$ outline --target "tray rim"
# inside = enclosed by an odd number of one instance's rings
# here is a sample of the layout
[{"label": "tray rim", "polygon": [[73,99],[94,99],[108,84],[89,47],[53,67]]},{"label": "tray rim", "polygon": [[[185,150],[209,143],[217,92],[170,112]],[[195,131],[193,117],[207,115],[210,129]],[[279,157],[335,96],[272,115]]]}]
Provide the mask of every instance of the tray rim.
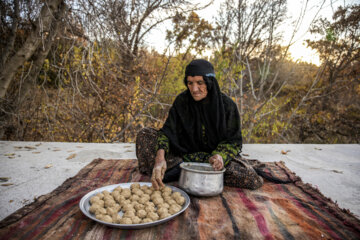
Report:
[{"label": "tray rim", "polygon": [[167,222],[171,220],[185,211],[189,207],[190,203],[190,198],[188,194],[184,191],[174,186],[168,185],[164,185],[170,187],[173,191],[181,193],[185,199],[185,202],[180,211],[166,218],[154,221],[155,222],[136,224],[118,224],[105,222],[95,218],[86,208],[87,205],[90,206],[89,199],[93,196],[102,191],[107,190],[110,192],[114,190],[118,186],[126,188],[130,188],[130,184],[139,183],[141,187],[142,185],[152,186],[151,182],[131,182],[127,183],[122,183],[104,186],[93,190],[84,195],[81,199],[79,203],[79,207],[83,214],[89,218],[99,223],[112,227],[123,229],[141,229],[158,225]]},{"label": "tray rim", "polygon": [[180,164],[180,168],[185,170],[185,171],[197,173],[204,174],[221,174],[225,172],[227,170],[224,168],[220,170],[211,170],[213,171],[200,170],[188,168],[188,166],[199,166],[212,167],[210,163],[191,162],[190,162],[183,162]]}]

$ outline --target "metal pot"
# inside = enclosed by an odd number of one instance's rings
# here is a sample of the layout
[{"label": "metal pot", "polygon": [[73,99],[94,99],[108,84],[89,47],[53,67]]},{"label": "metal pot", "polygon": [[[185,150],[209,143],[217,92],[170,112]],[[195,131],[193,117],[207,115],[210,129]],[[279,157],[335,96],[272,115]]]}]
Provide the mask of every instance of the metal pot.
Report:
[{"label": "metal pot", "polygon": [[220,194],[223,190],[223,183],[225,168],[219,171],[215,171],[209,163],[187,162],[180,163],[181,171],[179,182],[179,186],[185,191],[190,194],[197,196],[214,196]]}]

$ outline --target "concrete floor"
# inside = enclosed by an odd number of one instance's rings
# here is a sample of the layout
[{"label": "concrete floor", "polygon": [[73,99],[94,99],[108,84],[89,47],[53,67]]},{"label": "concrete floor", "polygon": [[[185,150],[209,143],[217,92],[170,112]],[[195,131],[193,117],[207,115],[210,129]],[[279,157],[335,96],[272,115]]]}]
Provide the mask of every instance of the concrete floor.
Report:
[{"label": "concrete floor", "polygon": [[[32,202],[34,198],[49,193],[59,186],[68,178],[76,175],[79,170],[96,158],[113,159],[136,159],[134,143],[117,143],[113,144],[95,143],[69,143],[47,142],[20,142],[0,141],[0,220],[22,207]],[[326,196],[331,198],[338,203],[341,208],[350,209],[359,219],[360,213],[360,144],[341,145],[289,144],[244,144],[243,153],[248,158],[257,159],[261,161],[284,161],[287,167],[301,177],[304,182],[309,183],[318,188]],[[283,150],[287,154],[281,154]]]}]

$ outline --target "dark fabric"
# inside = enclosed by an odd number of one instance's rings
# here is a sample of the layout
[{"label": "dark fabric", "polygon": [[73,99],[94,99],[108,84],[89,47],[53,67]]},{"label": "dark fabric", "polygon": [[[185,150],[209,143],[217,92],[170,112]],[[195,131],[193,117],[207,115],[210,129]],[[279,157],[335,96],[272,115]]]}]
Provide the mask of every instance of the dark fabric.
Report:
[{"label": "dark fabric", "polygon": [[[250,189],[254,190],[262,186],[263,180],[256,172],[248,161],[237,155],[226,167],[226,170],[224,176],[224,185],[229,186]],[[151,128],[144,128],[137,134],[136,145],[136,154],[138,158],[140,172],[145,174],[151,176],[156,152],[154,145],[156,141],[157,131]],[[169,153],[166,159],[167,165],[167,170],[164,177],[163,182],[178,181],[181,171],[179,164],[184,160]],[[198,157],[200,162],[201,158],[198,154],[192,158]],[[262,166],[258,162],[256,166]],[[262,171],[266,171],[263,168]]]},{"label": "dark fabric", "polygon": [[[182,158],[184,162],[204,162],[208,163],[209,158],[214,155],[218,154],[223,158],[224,166],[226,167],[230,161],[240,154],[241,152],[242,145],[238,143],[230,143],[220,142],[215,150],[210,153],[204,152],[198,152],[186,154],[182,156]],[[158,131],[158,134],[156,151],[159,149],[163,149],[165,152],[165,158],[168,156],[169,152],[170,144],[169,140],[166,135],[165,135],[160,131]]]},{"label": "dark fabric", "polygon": [[[151,176],[153,167],[154,167],[156,154],[156,150],[158,131],[152,128],[143,128],[137,133],[136,142],[136,155],[139,162],[139,169],[141,173]],[[181,158],[173,155],[170,152],[166,158],[167,168],[170,169],[182,162]]]},{"label": "dark fabric", "polygon": [[165,154],[165,156],[166,158],[169,153],[170,149],[169,150],[170,146],[169,148],[170,145],[169,140],[165,134],[160,131],[156,131],[158,132],[157,142],[156,151],[158,151],[160,149],[164,150]]},{"label": "dark fabric", "polygon": [[179,180],[181,172],[180,163],[172,168],[167,170],[165,173],[163,180],[164,183],[175,182]]},{"label": "dark fabric", "polygon": [[206,60],[202,59],[195,59],[188,64],[185,70],[185,86],[186,84],[186,77],[189,76],[211,76],[215,77],[215,74],[214,69],[211,63]]},{"label": "dark fabric", "polygon": [[153,129],[149,128],[143,128],[137,133],[136,142],[136,154],[137,158],[139,161],[139,168],[140,172],[148,175],[151,174],[156,154],[155,149],[157,142],[153,140],[158,138],[157,137],[157,133],[158,132]]},{"label": "dark fabric", "polygon": [[224,185],[234,187],[244,188],[254,190],[260,188],[263,184],[263,179],[257,173],[253,168],[247,161],[247,160],[242,158],[239,156],[230,161],[230,162],[226,168],[226,170],[224,174]]},{"label": "dark fabric", "polygon": [[[190,240],[199,239],[287,239],[360,239],[360,221],[348,211],[340,209],[331,199],[324,197],[317,189],[305,184],[300,180],[286,184],[277,184],[265,179],[264,187],[253,191],[230,187],[224,187],[222,194],[212,197],[197,197],[190,195],[190,205],[185,211],[171,220],[149,228],[129,230],[106,226],[92,220],[84,215],[79,208],[79,202],[84,195],[95,189],[113,184],[135,182],[149,182],[149,177],[141,174],[137,169],[137,160],[110,160],[96,159],[86,166],[75,176],[67,180],[59,187],[50,193],[39,197],[32,203],[20,209],[0,222],[0,240],[24,239],[29,240],[49,239],[53,240],[62,239],[82,240],[87,239],[99,240],[116,239],[151,239],[155,240],[174,239]],[[264,171],[278,173],[277,179],[285,179],[293,174],[281,162],[269,162],[264,165]]]},{"label": "dark fabric", "polygon": [[[215,77],[206,77],[206,73],[203,77],[207,85],[208,94],[203,100],[195,101],[188,89],[177,96],[171,108],[167,119],[161,131],[170,139],[170,151],[179,156],[190,153],[199,152],[206,152],[210,153],[215,150],[220,142],[231,143],[242,143],[241,129],[240,124],[240,117],[235,103],[227,96],[221,92],[217,81]],[[187,74],[205,73],[209,69],[209,74],[213,74],[213,70],[208,67],[210,63],[204,60],[200,61],[195,60],[186,67]],[[205,139],[203,136],[203,125],[205,129]],[[203,63],[206,67],[201,67]]]}]

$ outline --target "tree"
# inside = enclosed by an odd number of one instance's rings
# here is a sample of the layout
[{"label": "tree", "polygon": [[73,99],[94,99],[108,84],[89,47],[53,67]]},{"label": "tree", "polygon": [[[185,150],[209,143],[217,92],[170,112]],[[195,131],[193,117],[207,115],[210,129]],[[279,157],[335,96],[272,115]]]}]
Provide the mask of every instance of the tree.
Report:
[{"label": "tree", "polygon": [[[239,106],[240,114],[243,120],[244,139],[249,142],[254,135],[253,131],[258,124],[262,121],[262,117],[277,110],[270,108],[266,108],[277,96],[286,82],[286,78],[280,77],[279,72],[281,65],[286,62],[286,52],[280,45],[281,35],[278,29],[280,25],[284,20],[286,9],[286,0],[270,1],[247,1],[239,0],[237,1],[226,1],[220,10],[216,22],[216,31],[214,44],[217,48],[214,61],[218,64],[219,80],[226,87],[225,91],[236,100]],[[261,112],[265,106],[267,112]]]},{"label": "tree", "polygon": [[[36,51],[41,52],[41,48],[43,48],[42,43],[47,42],[51,45],[53,37],[57,34],[58,26],[57,22],[62,21],[66,6],[63,0],[51,0],[45,1],[37,18],[26,40],[21,47],[17,50],[14,49],[15,36],[18,28],[18,24],[20,20],[19,7],[19,0],[14,0],[14,6],[13,23],[11,29],[11,34],[9,38],[9,43],[2,52],[5,52],[1,59],[0,80],[0,98],[4,98],[7,90],[11,82],[19,67],[24,64],[24,62],[30,59]],[[12,55],[9,53],[16,52]]]},{"label": "tree", "polygon": [[[322,18],[315,22],[311,30],[313,34],[321,37],[317,40],[307,40],[308,45],[317,51],[322,61],[322,64],[318,72],[309,86],[305,94],[294,109],[287,122],[287,125],[296,120],[301,129],[300,134],[301,141],[314,141],[335,143],[340,142],[350,143],[359,141],[360,137],[360,116],[357,114],[360,110],[360,105],[358,100],[360,95],[357,89],[359,89],[360,63],[360,30],[360,5],[357,4],[340,7],[333,13],[333,21]],[[282,134],[286,134],[284,130]]]},{"label": "tree", "polygon": [[[19,69],[14,69],[14,80],[7,90],[7,98],[1,102],[1,126],[6,139],[45,139],[55,141],[128,141],[132,139],[138,127],[148,119],[144,114],[151,107],[165,74],[158,69],[154,69],[144,41],[152,29],[174,16],[176,12],[183,13],[202,7],[185,1],[155,0],[147,1],[143,0],[127,1],[120,0],[108,1],[73,0],[67,2],[69,9],[65,8],[63,18],[59,19],[60,27],[52,21],[49,31],[41,35],[40,41],[30,57],[24,59]],[[32,25],[43,27],[43,15],[37,14],[43,5],[39,6],[35,0],[27,5],[19,2],[21,26],[17,32],[14,49],[18,49],[27,42],[21,39],[31,39],[31,33],[35,31]],[[7,2],[3,11],[5,20],[15,16],[14,6]],[[166,62],[166,57],[153,58],[158,62],[153,64],[161,69]],[[12,22],[8,23],[7,38],[10,39]],[[30,88],[33,94],[24,95]],[[53,30],[59,28],[57,36]],[[23,20],[24,16],[31,16]],[[30,23],[24,26],[23,22]]]},{"label": "tree", "polygon": [[166,39],[172,44],[173,44],[177,53],[184,51],[183,58],[185,60],[189,53],[193,53],[195,55],[199,54],[200,55],[210,46],[209,42],[213,39],[212,33],[213,29],[212,25],[205,20],[200,18],[195,12],[191,12],[187,17],[180,13],[176,14],[173,19],[173,30],[167,30],[167,35]]},{"label": "tree", "polygon": [[99,42],[103,42],[107,39],[111,39],[116,44],[119,51],[117,55],[122,62],[123,74],[127,76],[133,75],[136,70],[136,63],[140,50],[145,44],[145,39],[152,30],[162,23],[172,18],[176,12],[181,13],[204,7],[197,4],[192,4],[184,0],[177,1],[169,0],[139,0],[129,1],[117,0],[113,1],[107,0],[92,1],[88,0],[78,0],[76,6],[80,6],[73,11],[82,18],[82,25],[87,27],[87,31],[91,39],[95,39]]},{"label": "tree", "polygon": [[[309,46],[317,51],[322,61],[325,65],[326,76],[326,80],[329,84],[326,93],[330,92],[333,85],[339,80],[344,78],[344,73],[352,71],[350,69],[356,70],[356,63],[359,63],[360,55],[360,5],[349,5],[351,6],[339,7],[338,9],[333,15],[333,22],[331,22],[326,19],[319,19],[313,26],[311,30],[313,34],[321,35],[323,37],[319,40],[307,40],[308,46]],[[353,78],[359,77],[354,74]]]}]

